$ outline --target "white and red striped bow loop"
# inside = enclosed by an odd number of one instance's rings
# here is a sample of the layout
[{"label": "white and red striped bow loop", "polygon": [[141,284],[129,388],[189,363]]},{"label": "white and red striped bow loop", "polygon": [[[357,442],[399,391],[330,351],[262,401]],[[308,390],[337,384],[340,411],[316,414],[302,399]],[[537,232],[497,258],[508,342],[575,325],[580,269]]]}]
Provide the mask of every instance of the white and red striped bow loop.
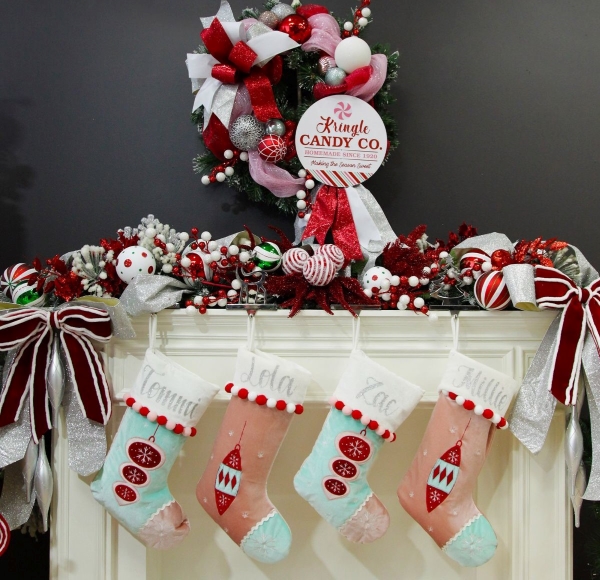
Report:
[{"label": "white and red striped bow loop", "polygon": [[600,278],[584,288],[577,286],[573,280],[557,269],[538,265],[535,269],[535,285],[537,305],[542,309],[562,309],[555,349],[551,359],[552,364],[548,387],[556,399],[566,405],[575,404],[582,357],[582,351],[587,329],[589,328],[600,356],[600,343],[598,330],[600,326]]},{"label": "white and red striped bow loop", "polygon": [[112,336],[110,316],[105,310],[83,305],[70,305],[57,311],[34,308],[25,308],[8,311],[0,316],[0,351],[16,349],[15,357],[8,371],[5,385],[0,396],[0,428],[18,421],[24,404],[28,402],[30,412],[33,438],[36,443],[51,427],[50,407],[46,381],[46,375],[51,356],[54,333],[59,332],[63,355],[84,416],[99,423],[106,424],[111,414],[111,402],[108,384],[99,358],[91,341],[108,342]]}]

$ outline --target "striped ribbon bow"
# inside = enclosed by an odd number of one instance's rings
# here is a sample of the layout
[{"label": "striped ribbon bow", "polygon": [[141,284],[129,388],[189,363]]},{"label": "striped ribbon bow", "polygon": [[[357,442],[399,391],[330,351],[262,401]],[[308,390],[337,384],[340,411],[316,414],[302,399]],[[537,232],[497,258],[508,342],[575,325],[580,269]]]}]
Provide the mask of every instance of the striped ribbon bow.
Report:
[{"label": "striped ribbon bow", "polygon": [[16,422],[28,397],[33,439],[35,443],[52,427],[46,377],[51,355],[54,333],[59,332],[63,356],[70,374],[83,414],[87,419],[106,425],[111,413],[111,402],[108,384],[99,357],[90,341],[108,342],[112,336],[110,316],[106,311],[88,306],[78,305],[69,305],[56,311],[34,308],[25,308],[8,311],[0,316],[0,351],[16,349],[15,357],[6,375],[6,382],[0,397],[0,428]]},{"label": "striped ribbon bow", "polygon": [[540,309],[562,309],[554,353],[552,354],[548,388],[557,400],[566,405],[575,404],[577,396],[577,387],[580,374],[584,341],[588,327],[599,352],[600,302],[600,278],[583,288],[577,286],[573,280],[557,269],[544,266],[536,266],[534,278],[537,304]]}]

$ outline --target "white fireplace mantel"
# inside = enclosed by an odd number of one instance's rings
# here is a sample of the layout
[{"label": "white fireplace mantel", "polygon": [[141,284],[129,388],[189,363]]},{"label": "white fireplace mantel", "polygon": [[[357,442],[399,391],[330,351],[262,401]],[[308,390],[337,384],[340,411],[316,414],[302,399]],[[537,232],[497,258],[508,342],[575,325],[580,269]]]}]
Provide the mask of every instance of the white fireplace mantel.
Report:
[{"label": "white fireplace mantel", "polygon": [[[544,450],[533,457],[508,431],[498,432],[476,488],[476,502],[495,528],[499,543],[495,557],[478,569],[463,569],[443,555],[424,531],[402,509],[394,492],[408,467],[424,433],[452,341],[449,312],[440,312],[437,322],[411,312],[364,311],[361,315],[361,347],[368,355],[395,372],[426,389],[422,402],[397,432],[398,441],[384,446],[370,474],[369,483],[391,513],[391,525],[386,535],[371,545],[354,545],[342,538],[293,490],[292,479],[314,443],[327,412],[326,398],[333,392],[352,346],[352,317],[344,311],[331,316],[321,311],[303,311],[290,321],[287,311],[259,312],[256,318],[256,347],[299,362],[313,373],[303,416],[295,417],[269,478],[269,495],[290,525],[294,540],[289,558],[275,565],[263,565],[250,560],[201,509],[195,498],[195,486],[207,462],[229,396],[222,391],[198,424],[198,435],[187,442],[170,475],[169,485],[190,519],[192,531],[183,543],[169,552],[149,551],[114,521],[93,499],[89,488],[90,478],[81,478],[69,470],[64,426],[55,433],[54,473],[55,485],[51,532],[51,577],[56,580],[263,579],[437,579],[571,579],[572,527],[565,482],[563,440],[565,425],[564,409],[556,412]],[[246,341],[247,314],[220,310],[190,317],[183,311],[165,311],[158,315],[158,347],[171,358],[210,381],[223,386],[230,381],[237,348]],[[464,312],[460,314],[459,351],[521,380],[554,315],[550,313],[506,312]],[[136,340],[113,340],[105,351],[116,402],[120,392],[131,387],[148,344],[148,317],[135,318]],[[123,413],[123,405],[117,405],[107,432],[114,435]]]}]

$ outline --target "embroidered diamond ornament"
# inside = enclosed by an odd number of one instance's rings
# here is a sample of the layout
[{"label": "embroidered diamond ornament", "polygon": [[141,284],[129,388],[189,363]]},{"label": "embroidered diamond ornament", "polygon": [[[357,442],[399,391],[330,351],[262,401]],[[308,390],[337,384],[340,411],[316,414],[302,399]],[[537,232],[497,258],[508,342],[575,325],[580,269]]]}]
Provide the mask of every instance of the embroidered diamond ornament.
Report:
[{"label": "embroidered diamond ornament", "polygon": [[458,477],[460,468],[462,439],[453,447],[447,450],[436,462],[430,473],[427,483],[426,497],[427,511],[430,512],[439,506],[448,496],[452,490]]},{"label": "embroidered diamond ornament", "polygon": [[240,449],[240,445],[238,443],[233,450],[227,455],[221,463],[215,481],[215,497],[218,514],[223,515],[237,496],[242,478],[242,469]]}]

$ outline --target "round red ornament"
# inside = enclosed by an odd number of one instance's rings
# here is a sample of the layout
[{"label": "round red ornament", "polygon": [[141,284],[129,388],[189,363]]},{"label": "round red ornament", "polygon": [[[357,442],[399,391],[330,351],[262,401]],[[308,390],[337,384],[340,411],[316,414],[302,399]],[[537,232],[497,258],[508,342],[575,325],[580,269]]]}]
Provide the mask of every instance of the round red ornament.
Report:
[{"label": "round red ornament", "polygon": [[300,44],[302,44],[308,40],[311,36],[312,28],[306,18],[297,14],[287,15],[279,24],[278,30],[287,34],[291,39]]},{"label": "round red ornament", "polygon": [[258,145],[258,150],[261,157],[268,162],[276,163],[284,159],[287,149],[284,139],[277,135],[273,134],[271,135],[267,135],[262,138]]},{"label": "round red ornament", "polygon": [[474,289],[475,298],[480,306],[488,310],[502,310],[508,307],[511,301],[508,289],[504,280],[502,272],[493,270],[484,274],[475,282]]},{"label": "round red ornament", "polygon": [[367,438],[360,434],[349,432],[345,432],[340,434],[336,440],[336,445],[340,452],[347,458],[356,463],[362,463],[368,460],[371,455],[371,445]]},{"label": "round red ornament", "polygon": [[493,252],[491,256],[491,260],[493,268],[499,270],[508,265],[512,263],[512,258],[510,253],[506,250],[499,249]]}]

